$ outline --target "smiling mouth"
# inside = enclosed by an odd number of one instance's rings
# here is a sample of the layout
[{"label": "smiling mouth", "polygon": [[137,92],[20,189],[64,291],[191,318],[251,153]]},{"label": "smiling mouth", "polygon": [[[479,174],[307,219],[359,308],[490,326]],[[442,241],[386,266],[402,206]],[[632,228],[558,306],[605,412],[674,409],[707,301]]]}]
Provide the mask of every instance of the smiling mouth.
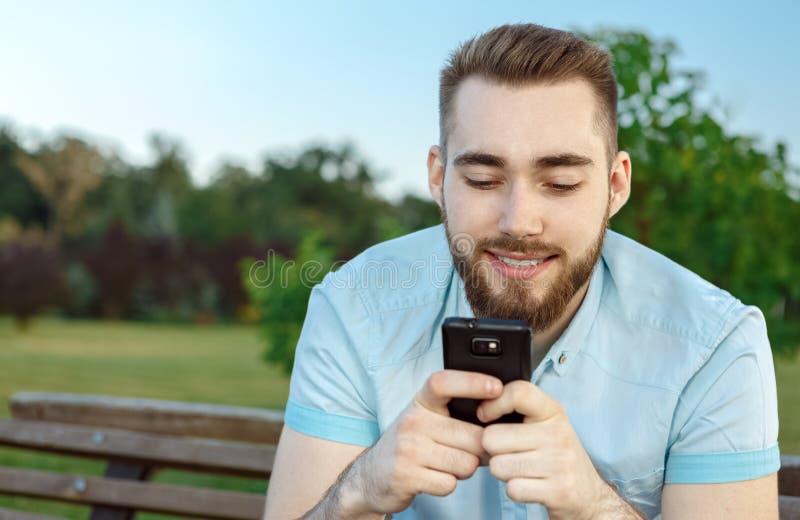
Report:
[{"label": "smiling mouth", "polygon": [[546,257],[534,259],[515,259],[495,254],[493,255],[503,263],[512,267],[521,268],[529,267],[533,266],[538,265],[550,259],[555,257],[557,255],[553,255]]},{"label": "smiling mouth", "polygon": [[546,269],[559,255],[541,256],[537,258],[532,258],[533,255],[529,254],[527,259],[523,253],[507,252],[518,258],[514,258],[489,250],[483,251],[489,258],[491,264],[496,272],[505,278],[516,279],[530,279],[539,276],[540,272]]}]

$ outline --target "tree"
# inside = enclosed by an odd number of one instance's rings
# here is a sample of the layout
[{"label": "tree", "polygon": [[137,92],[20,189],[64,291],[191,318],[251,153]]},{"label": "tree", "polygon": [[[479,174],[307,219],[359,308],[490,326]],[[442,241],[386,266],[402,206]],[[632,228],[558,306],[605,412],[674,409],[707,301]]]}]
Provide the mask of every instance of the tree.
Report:
[{"label": "tree", "polygon": [[187,164],[186,153],[179,141],[172,139],[160,134],[152,134],[149,140],[156,157],[154,163],[148,170],[156,186],[176,197],[181,196],[192,188],[191,176]]},{"label": "tree", "polygon": [[243,259],[256,257],[262,253],[251,238],[245,235],[238,235],[227,238],[216,247],[210,249],[206,254],[206,266],[209,276],[219,290],[220,303],[224,310],[232,315],[239,313],[249,302],[247,293],[241,279],[240,266]]},{"label": "tree", "polygon": [[270,157],[265,161],[261,176],[263,183],[252,193],[259,198],[251,201],[252,207],[258,208],[259,217],[254,220],[259,226],[256,237],[259,242],[285,242],[297,247],[304,235],[312,231],[319,232],[325,245],[333,248],[340,259],[352,257],[366,247],[387,238],[386,231],[395,231],[397,227],[392,205],[376,194],[375,185],[378,176],[364,159],[360,158],[353,147],[345,145],[337,148],[318,146],[308,147],[295,156]]},{"label": "tree", "polygon": [[178,142],[157,134],[150,137],[150,143],[155,153],[156,157],[153,165],[144,170],[154,188],[152,203],[144,222],[144,235],[151,237],[176,237],[178,233],[177,208],[182,200],[192,189],[191,177],[188,168],[185,152]]},{"label": "tree", "polygon": [[44,144],[32,154],[21,151],[17,157],[17,163],[28,179],[50,206],[52,217],[49,223],[49,231],[55,243],[60,243],[64,232],[76,234],[81,231],[85,196],[100,185],[103,166],[103,157],[97,149],[76,138],[68,137],[58,140],[52,145]]},{"label": "tree", "polygon": [[101,242],[85,255],[84,262],[97,284],[98,294],[101,314],[105,317],[117,319],[131,315],[135,290],[142,274],[142,254],[140,241],[127,231],[122,221],[116,220],[106,231]]},{"label": "tree", "polygon": [[258,235],[257,230],[263,226],[264,219],[271,218],[264,215],[266,209],[255,194],[262,194],[263,180],[254,177],[246,168],[226,161],[219,169],[208,186],[196,189],[186,195],[177,209],[177,222],[181,235],[209,247],[217,246],[228,237],[248,235],[252,238]]},{"label": "tree", "polygon": [[28,179],[17,163],[17,156],[21,152],[21,148],[12,131],[4,126],[0,131],[0,187],[0,217],[10,217],[23,226],[38,226],[42,228],[46,227],[51,217],[48,203],[34,187]]},{"label": "tree", "polygon": [[421,198],[415,195],[407,194],[395,205],[395,211],[399,225],[408,232],[421,229],[439,224],[441,221],[440,210],[436,203],[427,198]]},{"label": "tree", "polygon": [[60,255],[58,249],[50,240],[38,233],[27,233],[12,241],[0,244],[0,312],[13,314],[18,328],[22,330],[27,329],[30,319],[45,308],[62,305],[67,299],[67,288]]},{"label": "tree", "polygon": [[[785,148],[781,143],[765,150],[754,137],[733,134],[727,130],[723,107],[698,101],[703,93],[703,76],[700,72],[678,69],[672,64],[678,47],[670,40],[654,40],[641,32],[601,30],[587,36],[612,52],[620,90],[619,113],[619,147],[630,152],[633,160],[632,195],[626,207],[611,221],[615,228],[666,255],[736,295],[746,302],[758,305],[771,317],[780,318],[775,311],[783,302],[800,297],[800,272],[796,260],[800,251],[800,237],[790,229],[790,222],[800,222],[800,204],[796,196],[798,187],[790,180],[798,174],[786,161]],[[794,349],[800,340],[794,339]]]}]

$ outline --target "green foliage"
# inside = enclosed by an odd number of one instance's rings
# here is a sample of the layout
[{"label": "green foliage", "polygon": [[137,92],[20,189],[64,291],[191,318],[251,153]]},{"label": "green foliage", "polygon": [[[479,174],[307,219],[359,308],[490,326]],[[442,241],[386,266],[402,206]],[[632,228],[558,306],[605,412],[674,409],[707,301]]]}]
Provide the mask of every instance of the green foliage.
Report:
[{"label": "green foliage", "polygon": [[[792,317],[783,311],[786,301],[800,296],[800,235],[790,231],[791,222],[800,223],[800,203],[797,196],[799,186],[789,183],[798,171],[787,163],[783,144],[765,150],[754,137],[733,134],[727,130],[723,107],[703,102],[703,75],[698,71],[676,69],[673,62],[678,47],[669,40],[654,40],[641,32],[601,30],[587,36],[613,53],[620,91],[619,114],[619,148],[629,152],[633,162],[632,195],[626,206],[612,221],[614,228],[659,251],[748,303],[757,305],[776,322]],[[776,350],[795,350],[800,344],[800,336],[785,333],[789,328],[777,326],[771,338]]]},{"label": "green foliage", "polygon": [[246,168],[226,162],[221,167],[210,184],[206,187],[193,190],[184,197],[177,209],[178,226],[182,235],[199,243],[211,247],[219,244],[229,237],[239,235],[246,235],[254,238],[261,234],[257,232],[280,208],[268,206],[260,198],[263,181],[253,175]]},{"label": "green foliage", "polygon": [[266,261],[255,261],[251,260],[242,262],[242,272],[243,282],[247,287],[252,303],[260,311],[262,334],[268,346],[264,353],[264,359],[268,362],[281,366],[288,375],[292,370],[295,350],[305,315],[312,287],[320,282],[334,265],[333,251],[320,245],[321,235],[312,233],[303,238],[295,259],[287,259],[271,251]]},{"label": "green foliage", "polygon": [[20,146],[11,130],[4,127],[0,129],[0,187],[0,217],[10,217],[23,225],[37,225],[44,228],[50,220],[50,209],[42,195],[31,184],[17,164],[16,157],[20,150]]},{"label": "green foliage", "polygon": [[144,166],[129,165],[117,156],[110,156],[105,159],[102,184],[87,196],[87,236],[97,239],[113,222],[120,221],[137,236],[151,238],[176,237],[180,234],[178,208],[196,191],[192,185],[186,155],[178,142],[157,134],[150,137],[149,141],[155,157],[151,164]]},{"label": "green foliage", "polygon": [[75,137],[64,136],[49,142],[43,142],[34,151],[29,152],[20,147],[14,155],[15,163],[24,174],[27,180],[46,201],[50,211],[47,232],[57,245],[64,236],[77,236],[83,231],[86,207],[85,201],[88,194],[102,184],[102,174],[105,169],[105,158],[95,146]]},{"label": "green foliage", "polygon": [[406,194],[396,206],[396,214],[399,227],[409,231],[421,229],[435,225],[441,222],[440,210],[438,206],[428,198],[421,198],[411,194]]},{"label": "green foliage", "polygon": [[[432,201],[409,195],[393,203],[377,195],[376,184],[382,177],[352,146],[310,145],[290,153],[270,153],[255,172],[235,163],[224,163],[207,187],[193,186],[185,152],[177,140],[156,136],[149,140],[156,159],[145,165],[133,165],[87,142],[62,136],[27,150],[9,128],[2,128],[0,140],[0,237],[14,227],[40,227],[53,237],[63,237],[61,249],[66,264],[84,263],[92,280],[72,268],[68,279],[74,290],[68,312],[153,319],[214,319],[215,315],[236,316],[246,298],[237,286],[239,258],[270,249],[280,253],[282,262],[296,262],[305,236],[318,232],[316,247],[330,251],[330,259],[348,259],[374,243],[439,223],[439,210]],[[630,152],[633,162],[632,195],[626,207],[611,220],[614,228],[659,251],[744,300],[763,309],[771,323],[770,332],[775,351],[793,352],[800,343],[796,325],[800,320],[800,235],[791,229],[800,219],[800,171],[788,163],[785,145],[764,146],[755,137],[731,133],[724,107],[708,101],[702,72],[675,67],[676,44],[635,31],[601,29],[586,36],[612,52],[620,90],[619,117],[619,147]],[[283,319],[272,318],[270,340],[284,345],[298,334],[308,293],[274,294],[272,300],[299,298],[303,312],[286,310]],[[124,248],[107,244],[118,220],[130,234]]]},{"label": "green foliage", "polygon": [[87,315],[91,313],[91,306],[97,299],[97,285],[94,279],[84,264],[80,262],[70,262],[66,268],[65,274],[70,296],[69,304],[66,309],[70,314],[77,315]]},{"label": "green foliage", "polygon": [[798,357],[798,342],[800,339],[800,321],[792,320],[767,319],[767,326],[773,354],[778,358],[789,360]]},{"label": "green foliage", "polygon": [[438,210],[433,202],[408,195],[395,205],[377,195],[374,184],[379,177],[351,146],[332,147],[310,146],[294,154],[275,154],[266,158],[260,174],[253,174],[243,167],[228,163],[223,165],[209,186],[194,191],[184,198],[178,209],[178,226],[182,235],[211,246],[232,235],[249,235],[258,243],[265,244],[289,255],[297,249],[303,236],[311,232],[321,233],[324,245],[331,247],[339,258],[352,257],[369,245],[425,227],[439,223]]}]

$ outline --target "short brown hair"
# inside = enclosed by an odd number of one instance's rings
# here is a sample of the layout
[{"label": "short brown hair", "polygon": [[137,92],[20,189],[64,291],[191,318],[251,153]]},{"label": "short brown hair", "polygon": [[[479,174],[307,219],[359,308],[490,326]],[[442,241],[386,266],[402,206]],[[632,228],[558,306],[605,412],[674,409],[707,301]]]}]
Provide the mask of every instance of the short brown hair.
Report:
[{"label": "short brown hair", "polygon": [[606,134],[607,159],[610,164],[617,151],[617,85],[609,53],[589,43],[572,33],[532,24],[517,24],[500,26],[465,42],[455,50],[441,72],[439,100],[440,122],[440,147],[445,158],[447,139],[450,132],[451,111],[457,88],[468,77],[477,76],[503,84],[519,86],[535,83],[553,83],[574,79],[585,79],[591,86],[597,99],[599,108],[595,118],[596,131]]}]

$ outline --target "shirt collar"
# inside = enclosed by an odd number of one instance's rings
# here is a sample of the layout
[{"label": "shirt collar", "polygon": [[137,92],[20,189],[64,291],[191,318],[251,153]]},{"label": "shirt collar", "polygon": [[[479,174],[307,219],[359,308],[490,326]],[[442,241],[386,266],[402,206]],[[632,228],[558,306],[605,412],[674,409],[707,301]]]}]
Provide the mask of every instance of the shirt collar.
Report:
[{"label": "shirt collar", "polygon": [[596,263],[590,280],[588,289],[579,308],[566,329],[551,347],[542,363],[544,365],[546,360],[551,360],[555,372],[560,376],[565,375],[574,363],[578,353],[582,350],[595,319],[600,305],[603,285],[605,266],[601,256]]}]

